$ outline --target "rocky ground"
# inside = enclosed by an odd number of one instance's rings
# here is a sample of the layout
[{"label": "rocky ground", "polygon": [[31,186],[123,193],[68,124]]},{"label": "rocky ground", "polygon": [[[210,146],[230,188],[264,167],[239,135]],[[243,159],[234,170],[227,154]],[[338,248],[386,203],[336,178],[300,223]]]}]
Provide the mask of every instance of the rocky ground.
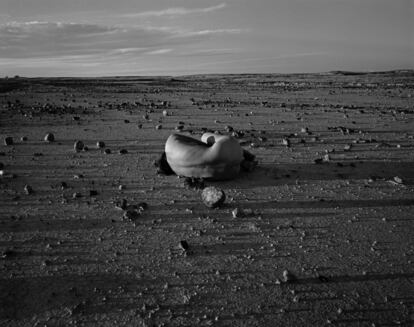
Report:
[{"label": "rocky ground", "polygon": [[[414,322],[414,71],[396,71],[387,73],[359,74],[343,72],[309,75],[217,75],[180,77],[75,79],[71,78],[14,78],[0,80],[0,324],[6,326],[363,326],[413,326]],[[199,137],[205,129],[234,134],[245,148],[257,156],[260,165],[252,172],[243,173],[235,180],[223,182],[205,182],[206,186],[217,186],[226,193],[226,202],[213,210],[202,203],[199,189],[181,177],[158,175],[154,166],[170,133],[178,132]]]}]

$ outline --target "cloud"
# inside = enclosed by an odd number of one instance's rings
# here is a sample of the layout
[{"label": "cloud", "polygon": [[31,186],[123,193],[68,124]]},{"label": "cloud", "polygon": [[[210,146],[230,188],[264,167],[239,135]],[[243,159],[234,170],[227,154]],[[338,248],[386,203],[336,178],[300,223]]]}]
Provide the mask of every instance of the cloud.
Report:
[{"label": "cloud", "polygon": [[203,14],[208,13],[222,9],[226,7],[226,3],[221,3],[221,4],[213,6],[202,8],[185,8],[181,7],[171,8],[166,9],[157,11],[150,11],[135,13],[125,14],[121,16],[129,18],[139,18],[162,17],[174,17],[186,15]]},{"label": "cloud", "polygon": [[95,24],[63,23],[55,22],[34,22],[0,24],[0,58],[39,58],[56,57],[106,55],[115,56],[145,54],[164,54],[171,51],[173,47],[200,42],[214,36],[231,33],[237,33],[241,30],[233,29],[224,29],[196,31],[163,27],[135,26],[111,26]]},{"label": "cloud", "polygon": [[172,52],[172,49],[157,49],[159,50],[154,50],[147,52],[147,54],[156,55],[160,54],[164,54]]}]

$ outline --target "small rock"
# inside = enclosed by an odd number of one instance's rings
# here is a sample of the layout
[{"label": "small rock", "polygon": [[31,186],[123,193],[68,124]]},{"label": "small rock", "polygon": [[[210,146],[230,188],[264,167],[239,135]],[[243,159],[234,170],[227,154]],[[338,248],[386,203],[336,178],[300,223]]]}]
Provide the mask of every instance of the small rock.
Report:
[{"label": "small rock", "polygon": [[99,148],[104,148],[105,147],[105,143],[103,141],[99,141],[96,143],[96,147]]},{"label": "small rock", "polygon": [[179,242],[179,246],[182,250],[187,251],[189,249],[189,245],[187,241],[186,240],[182,240]]},{"label": "small rock", "polygon": [[162,125],[158,124],[160,125],[156,125],[155,128],[157,130],[158,130],[162,129]]},{"label": "small rock", "polygon": [[32,194],[33,192],[33,190],[31,186],[29,185],[25,185],[24,188],[25,193],[28,195]]},{"label": "small rock", "polygon": [[147,210],[148,208],[148,203],[144,202],[140,202],[139,204],[138,202],[138,209],[141,211]]},{"label": "small rock", "polygon": [[11,137],[5,137],[4,140],[4,144],[7,146],[13,145],[13,138]]},{"label": "small rock", "polygon": [[205,205],[210,208],[214,208],[218,207],[224,203],[225,199],[225,193],[220,189],[216,187],[211,186],[203,189],[201,196],[202,200]]},{"label": "small rock", "polygon": [[243,209],[236,208],[232,210],[232,214],[233,218],[239,218],[243,217],[244,213],[243,214]]},{"label": "small rock", "polygon": [[282,140],[282,145],[287,146],[285,147],[290,147],[290,143],[289,139],[285,138],[283,139]]},{"label": "small rock", "polygon": [[350,151],[352,146],[353,145],[348,144],[344,146],[344,151]]},{"label": "small rock", "polygon": [[78,116],[74,116],[71,118],[75,121],[79,121],[80,119],[80,117]]},{"label": "small rock", "polygon": [[98,195],[98,192],[95,190],[90,190],[89,193],[90,196],[94,196]]},{"label": "small rock", "polygon": [[85,145],[82,150],[82,151],[87,152],[89,150],[88,146]]},{"label": "small rock", "polygon": [[166,117],[169,115],[168,111],[167,110],[163,110],[163,116]]},{"label": "small rock", "polygon": [[122,199],[122,200],[115,203],[115,206],[117,209],[126,210],[126,209],[128,205],[127,206],[127,201],[126,199]]},{"label": "small rock", "polygon": [[394,178],[393,176],[393,181],[399,184],[404,184],[404,183],[403,179],[397,176],[395,176]]},{"label": "small rock", "polygon": [[60,183],[60,186],[62,190],[66,189],[68,187],[66,181],[65,183],[64,181]]},{"label": "small rock", "polygon": [[124,190],[125,189],[125,185],[119,185],[118,189],[120,190]]},{"label": "small rock", "polygon": [[44,138],[44,141],[49,142],[54,142],[55,138],[54,134],[52,133],[47,133]]},{"label": "small rock", "polygon": [[284,270],[283,273],[283,281],[286,282],[291,282],[295,280],[295,276],[290,272],[288,270]]},{"label": "small rock", "polygon": [[130,123],[130,122],[127,118],[126,120],[125,118],[124,123]]},{"label": "small rock", "polygon": [[234,128],[232,126],[228,125],[226,125],[224,129],[229,133],[234,131]]},{"label": "small rock", "polygon": [[138,211],[134,210],[128,210],[124,212],[123,219],[133,221],[139,218],[140,214]]},{"label": "small rock", "polygon": [[0,163],[0,169],[3,169],[4,167],[4,165],[1,161]]},{"label": "small rock", "polygon": [[23,142],[28,140],[28,137],[26,136],[22,136],[21,138],[21,142],[22,140]]},{"label": "small rock", "polygon": [[73,193],[72,197],[75,198],[79,198],[83,195],[80,194],[82,193],[77,192]]},{"label": "small rock", "polygon": [[126,154],[129,152],[125,149],[121,149],[120,151],[119,149],[119,154]]},{"label": "small rock", "polygon": [[84,143],[82,141],[78,140],[76,142],[75,140],[74,147],[75,152],[79,152],[83,150],[84,146]]},{"label": "small rock", "polygon": [[110,154],[111,152],[111,150],[107,148],[104,150],[105,155],[106,154]]}]

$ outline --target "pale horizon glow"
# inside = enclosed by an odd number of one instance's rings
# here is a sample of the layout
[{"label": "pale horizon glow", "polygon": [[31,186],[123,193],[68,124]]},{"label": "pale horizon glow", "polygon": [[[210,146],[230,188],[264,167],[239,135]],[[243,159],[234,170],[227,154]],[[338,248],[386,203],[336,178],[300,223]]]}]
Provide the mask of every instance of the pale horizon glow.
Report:
[{"label": "pale horizon glow", "polygon": [[228,73],[315,73],[335,70],[358,71],[381,71],[397,69],[414,69],[414,0],[259,0],[255,1],[241,0],[139,0],[5,0],[0,2],[0,71],[3,76],[108,76],[213,74]]}]

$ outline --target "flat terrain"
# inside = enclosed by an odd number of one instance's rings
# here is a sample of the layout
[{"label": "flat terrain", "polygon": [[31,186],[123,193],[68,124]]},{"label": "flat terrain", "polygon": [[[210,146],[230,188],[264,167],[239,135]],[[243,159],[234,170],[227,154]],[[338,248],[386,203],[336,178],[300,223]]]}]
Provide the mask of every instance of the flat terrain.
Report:
[{"label": "flat terrain", "polygon": [[[411,70],[384,73],[358,74],[340,72],[310,75],[218,75],[178,77],[77,79],[73,78],[13,78],[0,81],[0,182],[0,326],[349,326],[414,326],[414,74]],[[153,163],[162,152],[167,137],[177,129],[183,125],[181,133],[199,138],[205,129],[227,133],[232,128],[243,146],[258,157],[258,168],[231,181],[206,183],[223,189],[227,197],[222,208],[209,209],[201,202],[199,190],[189,188],[182,177],[158,175]],[[135,216],[125,217],[118,204],[125,199],[128,205],[142,207]],[[90,150],[75,153],[73,144],[80,139]],[[110,153],[96,147],[96,141],[103,141]],[[7,146],[2,142],[7,135],[13,137],[14,143]],[[44,142],[46,133],[54,133],[54,142]],[[235,207],[244,214],[231,215]]]}]

